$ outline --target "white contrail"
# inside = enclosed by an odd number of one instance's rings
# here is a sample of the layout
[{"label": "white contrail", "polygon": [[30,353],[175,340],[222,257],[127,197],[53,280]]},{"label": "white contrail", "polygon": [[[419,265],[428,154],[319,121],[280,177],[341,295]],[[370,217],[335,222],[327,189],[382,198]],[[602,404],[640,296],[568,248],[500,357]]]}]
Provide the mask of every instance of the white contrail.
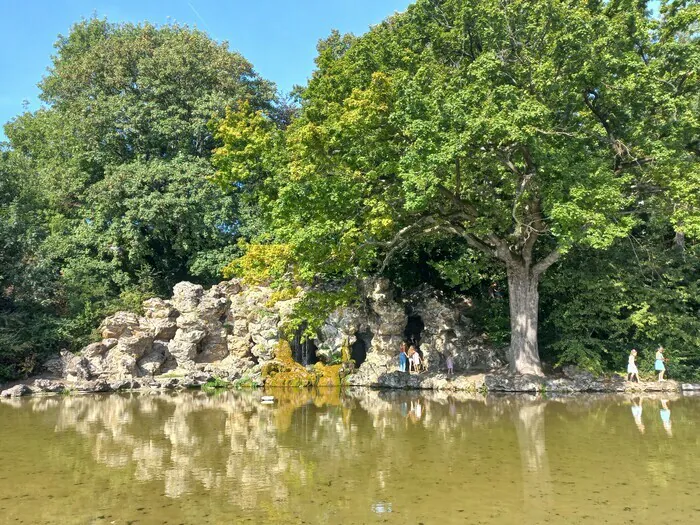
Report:
[{"label": "white contrail", "polygon": [[202,23],[209,33],[213,36],[213,31],[212,33],[211,29],[203,18],[200,14],[190,2],[188,1],[187,3],[190,8],[197,17]]}]

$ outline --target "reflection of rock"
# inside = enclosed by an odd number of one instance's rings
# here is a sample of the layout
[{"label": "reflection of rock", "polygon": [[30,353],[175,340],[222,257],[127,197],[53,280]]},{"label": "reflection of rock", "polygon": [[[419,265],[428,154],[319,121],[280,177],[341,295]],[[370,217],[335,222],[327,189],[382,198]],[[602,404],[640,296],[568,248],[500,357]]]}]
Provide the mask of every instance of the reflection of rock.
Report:
[{"label": "reflection of rock", "polygon": [[[318,478],[336,479],[339,464],[343,468],[370,469],[363,477],[374,480],[374,463],[358,460],[365,446],[371,445],[370,457],[400,457],[402,452],[391,445],[388,432],[406,425],[407,417],[402,411],[403,404],[421,403],[422,417],[411,422],[429,429],[437,446],[448,434],[462,435],[465,425],[492,423],[504,414],[502,408],[487,408],[485,397],[475,395],[435,393],[423,396],[411,393],[358,389],[343,394],[337,389],[324,389],[315,392],[303,389],[275,390],[276,402],[273,406],[259,404],[259,394],[230,392],[213,396],[201,393],[144,395],[72,396],[31,399],[32,409],[53,417],[56,432],[77,432],[85,439],[96,462],[109,468],[132,472],[135,480],[162,483],[162,493],[171,498],[180,498],[197,491],[216,492],[244,509],[254,509],[266,500],[282,501],[290,497],[289,486],[304,487],[313,493]],[[451,413],[450,406],[458,404],[459,409]],[[299,448],[299,440],[309,446]]]}]

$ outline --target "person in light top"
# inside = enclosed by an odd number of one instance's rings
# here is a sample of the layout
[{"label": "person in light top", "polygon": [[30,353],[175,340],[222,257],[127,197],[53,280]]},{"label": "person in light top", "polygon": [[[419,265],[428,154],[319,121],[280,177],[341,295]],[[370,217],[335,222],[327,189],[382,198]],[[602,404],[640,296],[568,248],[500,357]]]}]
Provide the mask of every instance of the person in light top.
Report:
[{"label": "person in light top", "polygon": [[638,368],[637,367],[635,361],[637,354],[636,349],[632,349],[630,353],[628,358],[627,375],[627,380],[632,381],[636,376],[636,381],[639,382]]},{"label": "person in light top", "polygon": [[453,353],[448,353],[446,357],[447,376],[448,375],[454,375],[454,358],[452,354]]},{"label": "person in light top", "polygon": [[[419,352],[414,348],[414,352],[411,357],[411,359],[413,363],[413,367],[414,371],[418,373],[419,372],[421,371],[421,357]],[[409,353],[410,355],[410,350]]]},{"label": "person in light top", "polygon": [[655,369],[658,373],[658,381],[660,382],[665,380],[664,377],[665,369],[666,371],[665,363],[667,360],[663,354],[664,350],[664,346],[659,346],[656,353],[655,360]]}]

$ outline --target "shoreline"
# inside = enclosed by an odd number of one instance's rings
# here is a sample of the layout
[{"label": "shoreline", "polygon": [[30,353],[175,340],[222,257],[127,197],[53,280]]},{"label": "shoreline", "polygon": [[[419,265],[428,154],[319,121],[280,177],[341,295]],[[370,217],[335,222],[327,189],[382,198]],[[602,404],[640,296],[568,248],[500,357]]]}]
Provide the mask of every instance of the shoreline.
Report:
[{"label": "shoreline", "polygon": [[[597,378],[583,371],[569,377],[555,376],[521,376],[497,372],[465,373],[448,376],[443,373],[430,372],[415,374],[393,371],[381,374],[369,382],[358,376],[348,376],[343,384],[328,388],[366,388],[375,390],[438,391],[492,394],[506,393],[519,394],[574,394],[609,393],[633,394],[656,393],[700,393],[700,384],[684,383],[675,381],[630,383],[617,376],[610,376]],[[124,379],[70,380],[58,377],[41,376],[0,385],[0,397],[18,397],[34,395],[56,395],[101,393],[206,390],[213,381],[220,381],[220,377],[214,373],[197,371],[177,376],[172,375]],[[234,382],[224,380],[220,385],[211,389],[229,389],[233,388],[259,390],[275,389],[254,380],[244,386],[236,386]],[[310,389],[319,387],[302,387]]]}]

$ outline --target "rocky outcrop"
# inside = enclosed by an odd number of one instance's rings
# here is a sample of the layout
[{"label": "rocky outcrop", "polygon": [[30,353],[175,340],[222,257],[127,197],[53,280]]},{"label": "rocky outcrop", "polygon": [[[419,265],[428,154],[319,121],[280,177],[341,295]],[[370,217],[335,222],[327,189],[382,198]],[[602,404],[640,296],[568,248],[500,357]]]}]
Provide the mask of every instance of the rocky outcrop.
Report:
[{"label": "rocky outcrop", "polygon": [[[483,336],[475,332],[470,318],[468,302],[456,303],[427,287],[398,299],[387,280],[377,279],[363,282],[359,301],[331,313],[312,339],[300,346],[300,331],[290,330],[292,314],[301,297],[277,299],[272,288],[245,285],[236,279],[208,288],[186,282],[176,285],[171,299],[149,299],[143,303],[141,315],[131,312],[118,312],[104,319],[99,328],[102,339],[87,346],[76,355],[63,351],[43,365],[48,376],[3,392],[7,397],[39,392],[87,391],[114,391],[140,389],[164,389],[198,387],[215,377],[252,385],[334,385],[341,381],[344,385],[415,389],[517,392],[548,391],[556,392],[611,391],[639,388],[672,390],[679,387],[672,382],[635,388],[618,378],[598,378],[574,368],[566,368],[562,377],[548,378],[511,375],[505,372],[505,352],[489,344]],[[398,349],[403,340],[415,344],[422,355],[425,369],[421,374],[398,373]],[[457,375],[445,376],[445,359],[449,354],[453,357]]]},{"label": "rocky outcrop", "polygon": [[[246,285],[233,279],[207,289],[188,282],[177,283],[170,299],[153,298],[143,302],[142,315],[131,312],[118,312],[104,319],[99,328],[103,340],[88,345],[78,355],[62,352],[45,363],[45,371],[73,385],[80,383],[103,389],[119,390],[126,385],[160,383],[163,378],[189,378],[199,373],[235,380],[246,377],[254,382],[262,382],[261,372],[267,363],[278,363],[277,355],[281,339],[299,345],[300,332],[289,333],[290,320],[295,306],[303,295],[278,301],[272,288]],[[401,341],[412,340],[421,351],[427,371],[435,374],[443,369],[446,355],[453,354],[457,370],[490,369],[503,365],[503,355],[475,334],[465,310],[428,289],[401,300],[395,297],[390,282],[381,278],[363,282],[360,299],[354,306],[341,308],[331,313],[314,338],[305,343],[306,355],[292,350],[292,356],[303,366],[319,362],[328,366],[340,365],[346,382],[351,385],[378,385],[397,368],[397,355]]]}]

